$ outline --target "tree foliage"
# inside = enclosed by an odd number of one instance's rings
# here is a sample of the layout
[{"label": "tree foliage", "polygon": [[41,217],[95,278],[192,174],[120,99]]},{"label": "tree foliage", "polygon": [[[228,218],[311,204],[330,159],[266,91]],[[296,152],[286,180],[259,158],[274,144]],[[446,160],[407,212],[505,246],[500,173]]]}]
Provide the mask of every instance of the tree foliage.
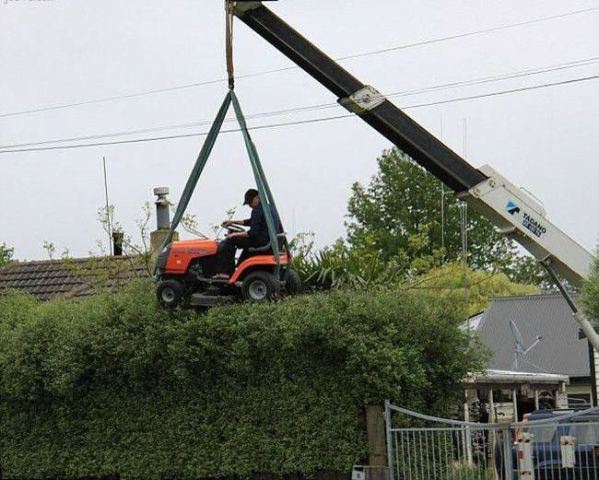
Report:
[{"label": "tree foliage", "polygon": [[489,301],[494,297],[526,295],[539,293],[539,289],[534,285],[512,282],[505,273],[493,273],[470,269],[459,263],[444,265],[403,283],[401,288],[408,290],[418,290],[426,292],[462,308],[464,312],[464,318],[480,312],[487,308]]},{"label": "tree foliage", "polygon": [[12,260],[14,252],[14,248],[7,247],[6,243],[2,242],[4,243],[0,243],[0,267],[1,267],[7,264]]},{"label": "tree foliage", "polygon": [[597,323],[599,320],[599,256],[595,261],[589,277],[585,283],[583,289],[583,294],[582,298],[586,314]]},{"label": "tree foliage", "polygon": [[332,245],[319,250],[314,249],[313,237],[303,234],[292,240],[292,247],[294,254],[294,267],[299,274],[305,287],[312,290],[325,290],[342,288],[357,289],[369,288],[378,285],[391,285],[396,283],[403,277],[403,273],[393,261],[386,261],[380,254],[364,255],[360,252],[351,248],[344,242],[340,240]]},{"label": "tree foliage", "polygon": [[248,477],[260,472],[309,474],[322,470],[348,471],[368,453],[363,413],[365,403],[390,398],[410,408],[446,413],[458,392],[460,379],[468,372],[483,368],[478,347],[459,326],[463,317],[453,303],[420,291],[377,290],[359,294],[339,291],[290,299],[276,304],[256,305],[245,304],[213,309],[203,316],[187,311],[167,312],[157,307],[150,283],[140,282],[119,293],[100,295],[78,302],[56,301],[40,305],[27,296],[13,295],[0,299],[0,464],[2,478],[91,478],[117,474],[123,479]]},{"label": "tree foliage", "polygon": [[[376,255],[385,261],[393,260],[405,272],[412,271],[423,272],[435,265],[459,260],[462,256],[461,218],[463,213],[460,201],[437,179],[396,148],[385,152],[378,160],[378,172],[366,187],[358,183],[354,184],[348,206],[349,218],[347,225],[349,246],[365,257]],[[543,278],[533,262],[519,257],[515,245],[505,237],[499,234],[491,223],[481,215],[469,209],[467,215],[468,262],[471,268],[493,272],[502,271],[518,282],[538,284]]]},{"label": "tree foliage", "polygon": [[303,235],[294,242],[296,253],[294,265],[306,287],[311,290],[346,289],[357,291],[371,289],[377,286],[385,286],[404,291],[422,291],[449,300],[463,311],[463,318],[486,309],[489,299],[499,296],[524,295],[538,292],[539,288],[535,285],[514,282],[505,273],[475,270],[466,266],[461,262],[446,263],[442,265],[426,264],[426,260],[418,259],[420,269],[412,269],[407,275],[395,257],[385,262],[381,254],[364,255],[362,251],[350,248],[346,243],[339,241],[333,245],[320,250],[315,250],[311,238]]}]

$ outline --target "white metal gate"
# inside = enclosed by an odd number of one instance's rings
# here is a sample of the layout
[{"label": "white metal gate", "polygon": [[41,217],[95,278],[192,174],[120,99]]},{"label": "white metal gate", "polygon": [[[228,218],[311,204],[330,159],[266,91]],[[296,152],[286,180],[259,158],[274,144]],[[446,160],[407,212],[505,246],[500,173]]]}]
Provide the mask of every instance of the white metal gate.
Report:
[{"label": "white metal gate", "polygon": [[489,424],[459,421],[429,416],[401,408],[386,402],[385,409],[388,463],[392,480],[570,480],[599,480],[599,407],[556,416],[548,419],[519,423]]}]

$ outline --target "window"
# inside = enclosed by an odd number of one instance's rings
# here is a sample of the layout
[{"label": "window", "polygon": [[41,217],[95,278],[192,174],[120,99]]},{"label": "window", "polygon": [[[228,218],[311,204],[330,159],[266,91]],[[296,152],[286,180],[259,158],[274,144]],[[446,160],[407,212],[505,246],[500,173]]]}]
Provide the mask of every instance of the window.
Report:
[{"label": "window", "polygon": [[591,394],[580,393],[582,394],[569,394],[567,398],[568,402],[568,408],[583,407],[591,407]]}]

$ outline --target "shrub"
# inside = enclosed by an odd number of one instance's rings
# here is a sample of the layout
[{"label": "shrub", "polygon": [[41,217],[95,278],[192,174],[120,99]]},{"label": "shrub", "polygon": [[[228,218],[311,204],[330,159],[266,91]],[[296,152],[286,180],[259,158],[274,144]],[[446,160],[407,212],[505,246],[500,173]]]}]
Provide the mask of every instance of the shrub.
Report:
[{"label": "shrub", "polygon": [[336,292],[294,298],[275,304],[242,304],[213,309],[203,316],[190,311],[166,312],[155,304],[152,284],[141,281],[116,294],[104,294],[78,302],[55,301],[41,305],[25,296],[11,295],[0,299],[0,468],[4,478],[91,478],[117,474],[122,478],[160,479],[165,478],[248,477],[258,472],[311,474],[320,470],[346,471],[368,454],[363,412],[366,403],[389,398],[408,408],[441,411],[450,407],[464,373],[481,368],[481,359],[474,344],[459,327],[461,316],[451,304],[422,293],[390,291]]}]

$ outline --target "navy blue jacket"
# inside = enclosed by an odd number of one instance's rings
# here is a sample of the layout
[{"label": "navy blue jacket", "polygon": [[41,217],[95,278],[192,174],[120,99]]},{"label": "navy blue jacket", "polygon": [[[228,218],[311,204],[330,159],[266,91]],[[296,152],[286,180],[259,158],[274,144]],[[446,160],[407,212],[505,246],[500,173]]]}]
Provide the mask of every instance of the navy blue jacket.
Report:
[{"label": "navy blue jacket", "polygon": [[[250,227],[248,231],[248,236],[255,241],[257,245],[266,245],[270,240],[267,223],[262,204],[258,204],[257,206],[252,208],[251,216],[250,219],[244,221],[244,224]],[[273,209],[271,209],[271,215],[272,215],[275,227],[277,233],[282,233],[283,231],[281,222],[277,212]]]}]

